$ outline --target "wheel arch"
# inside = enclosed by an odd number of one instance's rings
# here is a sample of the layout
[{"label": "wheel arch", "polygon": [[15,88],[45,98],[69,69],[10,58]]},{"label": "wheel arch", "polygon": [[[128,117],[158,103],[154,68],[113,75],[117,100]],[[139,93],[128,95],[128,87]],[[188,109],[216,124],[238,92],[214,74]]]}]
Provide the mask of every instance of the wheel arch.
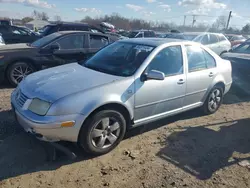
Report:
[{"label": "wheel arch", "polygon": [[36,65],[34,61],[35,60],[33,60],[30,58],[22,57],[24,58],[17,58],[13,59],[7,63],[5,70],[5,74],[7,74],[7,70],[15,63],[20,62],[25,62],[30,64],[37,70],[39,70],[39,66]]},{"label": "wheel arch", "polygon": [[[90,118],[95,114],[98,112],[102,111],[103,110],[115,110],[121,113],[124,117],[126,121],[126,125],[128,129],[129,127],[133,122],[133,120],[131,114],[127,108],[123,105],[119,103],[115,102],[111,102],[111,103],[104,104],[96,108],[88,114],[87,118],[84,120],[82,124],[80,129],[82,129],[86,121]],[[78,141],[80,137],[80,132],[82,131],[79,131],[78,137]]]}]

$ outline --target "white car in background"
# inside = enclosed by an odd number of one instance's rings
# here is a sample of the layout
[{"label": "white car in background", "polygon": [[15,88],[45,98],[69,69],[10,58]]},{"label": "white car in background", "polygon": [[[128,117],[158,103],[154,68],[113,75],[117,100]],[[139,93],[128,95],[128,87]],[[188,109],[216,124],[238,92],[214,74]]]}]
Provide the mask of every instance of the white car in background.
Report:
[{"label": "white car in background", "polygon": [[206,46],[212,50],[217,54],[220,55],[224,53],[229,51],[231,48],[231,44],[230,42],[223,34],[219,33],[195,33],[191,32],[193,33],[184,33],[184,36],[186,40],[188,40],[198,42]]},{"label": "white car in background", "polygon": [[3,38],[1,34],[0,35],[0,46],[3,45],[5,45],[5,43]]}]

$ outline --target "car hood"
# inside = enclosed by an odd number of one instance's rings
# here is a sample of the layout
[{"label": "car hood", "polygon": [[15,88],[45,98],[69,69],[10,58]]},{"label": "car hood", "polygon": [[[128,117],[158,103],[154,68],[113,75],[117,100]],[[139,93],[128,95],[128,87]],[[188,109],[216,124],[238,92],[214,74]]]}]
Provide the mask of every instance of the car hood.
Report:
[{"label": "car hood", "polygon": [[10,44],[2,46],[1,45],[0,52],[0,53],[6,51],[21,50],[27,50],[32,49],[34,48],[30,46],[25,43],[20,43],[18,44]]},{"label": "car hood", "polygon": [[223,58],[230,59],[234,58],[243,59],[250,60],[250,54],[237,53],[227,52],[229,53],[224,53],[220,56]]},{"label": "car hood", "polygon": [[115,76],[99,72],[86,68],[82,66],[77,63],[73,63],[65,65],[48,69],[34,73],[25,78],[20,84],[20,89],[21,87],[22,92],[30,98],[39,98],[46,101],[52,102],[52,103],[59,99],[68,95],[83,91],[106,84],[113,82],[117,80],[123,79],[123,77]]}]

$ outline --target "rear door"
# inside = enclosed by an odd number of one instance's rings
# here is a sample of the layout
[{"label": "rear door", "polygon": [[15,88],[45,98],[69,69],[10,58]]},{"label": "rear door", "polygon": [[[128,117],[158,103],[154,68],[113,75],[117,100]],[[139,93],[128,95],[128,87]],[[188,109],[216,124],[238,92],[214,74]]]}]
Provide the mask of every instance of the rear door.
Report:
[{"label": "rear door", "polygon": [[216,63],[214,58],[207,52],[200,47],[195,45],[186,45],[186,52],[188,63],[187,83],[185,100],[184,101],[184,108],[193,107],[201,105],[204,100],[205,95],[212,82],[214,78],[217,74]]},{"label": "rear door", "polygon": [[221,48],[218,37],[216,36],[218,35],[213,34],[209,34],[209,38],[207,47],[208,47],[212,50],[217,54],[220,55],[222,51]]}]

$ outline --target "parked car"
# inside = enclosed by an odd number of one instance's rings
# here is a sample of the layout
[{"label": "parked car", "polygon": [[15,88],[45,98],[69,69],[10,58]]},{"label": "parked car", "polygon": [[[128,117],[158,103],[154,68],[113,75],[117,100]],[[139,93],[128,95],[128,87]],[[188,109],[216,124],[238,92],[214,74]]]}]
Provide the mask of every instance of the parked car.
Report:
[{"label": "parked car", "polygon": [[28,31],[28,30],[22,27],[15,26],[9,25],[0,25],[0,33],[1,33],[4,40],[6,44],[24,43],[29,43],[33,42],[38,39],[41,37],[33,33]]},{"label": "parked car", "polygon": [[43,28],[39,31],[41,36],[46,36],[59,31],[90,31],[96,33],[104,33],[103,31],[97,28],[86,23],[76,23],[64,22],[60,22],[62,23],[52,24],[48,25]]},{"label": "parked car", "polygon": [[[169,33],[165,34],[165,37],[163,38],[168,38],[179,39],[188,40],[183,33]],[[194,39],[190,40],[191,41]]]},{"label": "parked car", "polygon": [[11,84],[15,86],[25,77],[29,74],[38,70],[78,61],[83,60],[88,58],[95,53],[101,48],[119,39],[118,38],[96,33],[89,32],[73,31],[66,31],[62,32],[57,32],[42,38],[30,44],[22,43],[23,44],[6,45],[0,48],[0,75],[2,76],[2,80],[6,75],[6,78]]},{"label": "parked car", "polygon": [[12,25],[12,21],[11,20],[1,19],[0,20],[0,25]]},{"label": "parked car", "polygon": [[18,122],[22,125],[24,129],[42,140],[51,142],[62,140],[77,142],[88,152],[97,155],[107,153],[117,146],[123,138],[126,131],[131,128],[201,106],[206,114],[211,114],[216,112],[222,103],[223,95],[229,91],[232,82],[230,61],[222,59],[213,52],[200,44],[171,39],[154,39],[133,39],[121,40],[105,47],[88,60],[82,64],[74,63],[40,71],[26,77],[11,95],[11,102]]},{"label": "parked car", "polygon": [[0,46],[5,45],[5,42],[1,34],[0,35]]},{"label": "parked car", "polygon": [[135,31],[130,31],[129,36],[128,34],[128,38],[145,38],[156,37],[156,35],[154,31],[148,30],[133,30]]},{"label": "parked car", "polygon": [[181,39],[185,40],[198,42],[208,47],[212,50],[217,54],[220,55],[230,50],[231,48],[231,44],[227,38],[222,34],[216,33],[209,33],[191,32],[188,32],[184,33],[170,33],[168,37],[166,38],[174,38]]},{"label": "parked car", "polygon": [[229,34],[227,34],[225,35],[230,42],[231,42],[231,46],[233,47],[237,45],[239,45],[246,41],[246,38],[241,35]]},{"label": "parked car", "polygon": [[233,70],[234,71],[238,71],[242,74],[249,75],[250,71],[250,40],[243,43],[237,47],[233,49],[226,53],[224,53],[220,56],[224,59],[230,60],[232,64]]}]

